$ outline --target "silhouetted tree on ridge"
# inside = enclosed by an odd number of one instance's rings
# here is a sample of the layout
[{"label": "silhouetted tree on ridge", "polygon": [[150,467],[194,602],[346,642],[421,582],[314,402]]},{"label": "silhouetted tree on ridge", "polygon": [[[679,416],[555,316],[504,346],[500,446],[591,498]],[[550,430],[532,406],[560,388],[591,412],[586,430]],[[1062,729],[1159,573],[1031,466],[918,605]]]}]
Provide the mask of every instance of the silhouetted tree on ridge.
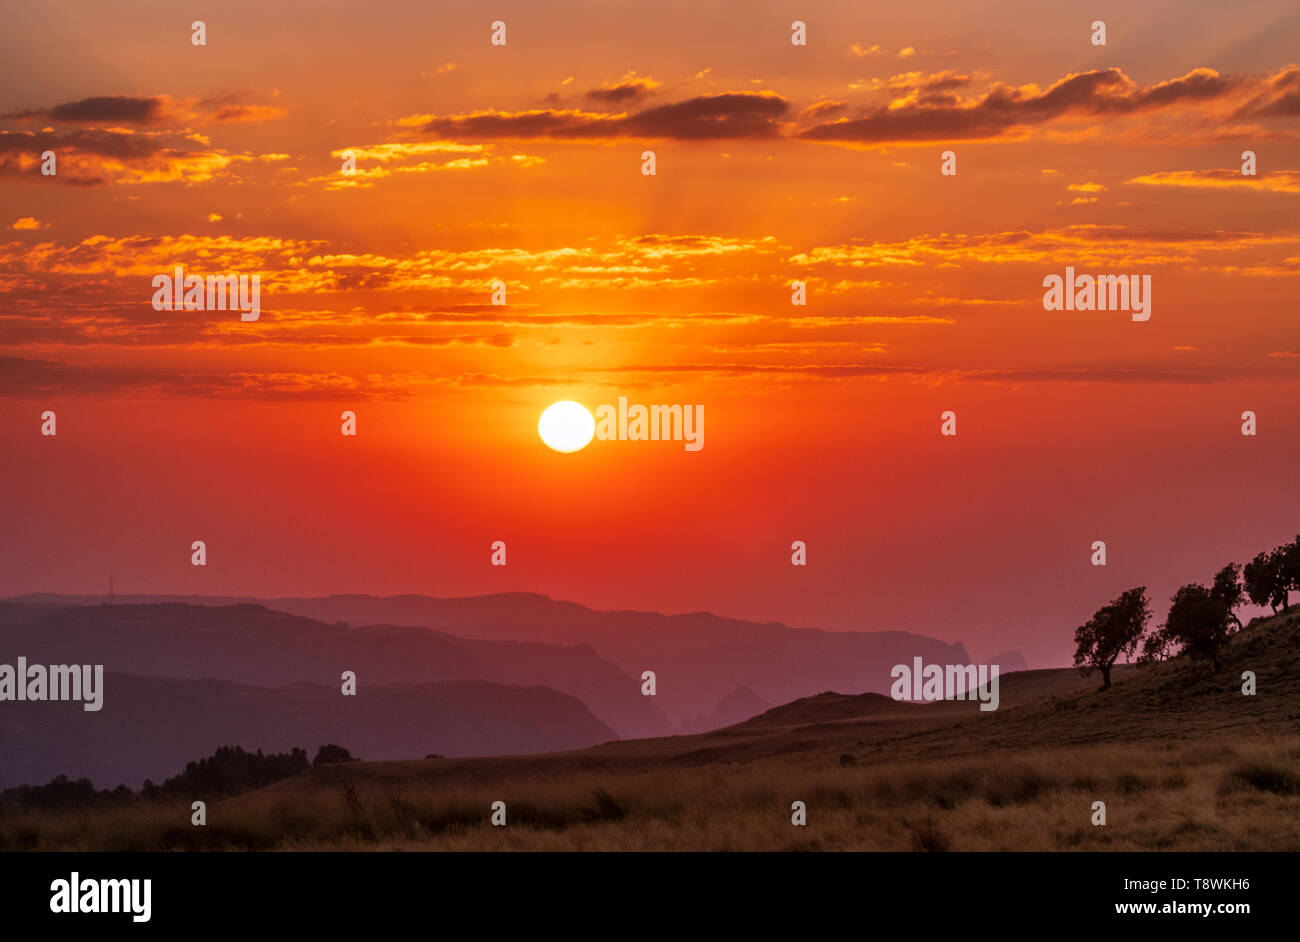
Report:
[{"label": "silhouetted tree on ridge", "polygon": [[1173,597],[1166,621],[1159,629],[1146,638],[1140,660],[1144,663],[1165,659],[1176,645],[1182,653],[1209,660],[1214,671],[1219,671],[1218,652],[1230,636],[1242,627],[1233,609],[1242,603],[1244,591],[1239,580],[1240,567],[1230,562],[1217,574],[1211,587],[1195,584],[1183,585]]},{"label": "silhouetted tree on ridge", "polygon": [[1289,610],[1289,593],[1300,589],[1300,535],[1295,541],[1261,553],[1243,567],[1231,562],[1216,573],[1211,586],[1194,583],[1181,586],[1172,598],[1169,612],[1162,626],[1143,638],[1150,613],[1145,597],[1145,588],[1132,589],[1099,610],[1086,624],[1076,629],[1074,663],[1086,674],[1099,669],[1103,675],[1102,691],[1110,687],[1110,670],[1121,655],[1131,656],[1141,643],[1140,664],[1147,664],[1183,654],[1209,661],[1214,671],[1220,670],[1219,653],[1230,637],[1244,627],[1235,610],[1248,601],[1257,606],[1269,605],[1275,615]]},{"label": "silhouetted tree on ridge", "polygon": [[[138,794],[123,784],[112,790],[96,790],[88,778],[73,781],[61,773],[46,785],[22,785],[0,791],[0,814],[10,811],[81,809],[111,803],[127,803],[138,799],[152,801],[170,798],[225,798],[254,790],[295,775],[311,766],[305,749],[294,747],[289,753],[265,754],[260,750],[251,753],[238,746],[221,746],[209,757],[187,763],[182,773],[167,779],[160,785],[146,778]],[[319,749],[314,764],[358,761],[347,749],[336,744],[324,744]]]},{"label": "silhouetted tree on ridge", "polygon": [[1227,563],[1215,576],[1210,591],[1210,595],[1226,607],[1226,618],[1235,624],[1237,631],[1244,627],[1234,610],[1245,602],[1245,589],[1241,579],[1241,567],[1234,563]]},{"label": "silhouetted tree on ridge", "polygon": [[292,776],[309,767],[306,750],[295,747],[288,753],[264,755],[260,749],[251,754],[238,746],[221,746],[212,756],[188,763],[182,773],[166,780],[159,787],[147,782],[141,796],[148,798],[169,797],[223,797],[244,793]]},{"label": "silhouetted tree on ridge", "polygon": [[1087,623],[1077,628],[1075,634],[1076,648],[1073,663],[1081,668],[1085,676],[1095,670],[1101,671],[1103,680],[1102,691],[1111,687],[1110,672],[1117,659],[1122,655],[1131,655],[1138,647],[1151,614],[1144,586],[1129,590],[1107,605],[1098,610]]},{"label": "silhouetted tree on ridge", "polygon": [[0,791],[0,813],[11,810],[23,812],[30,810],[57,811],[91,808],[108,804],[121,804],[135,800],[135,794],[123,784],[112,790],[96,790],[89,779],[70,780],[66,775],[60,774],[45,785],[23,785]]},{"label": "silhouetted tree on ridge", "polygon": [[1244,590],[1252,603],[1259,606],[1269,606],[1276,615],[1280,606],[1282,612],[1289,611],[1289,592],[1300,591],[1300,534],[1294,543],[1280,545],[1271,551],[1258,553],[1244,568]]},{"label": "silhouetted tree on ridge", "polygon": [[311,765],[316,766],[327,764],[358,761],[357,757],[353,757],[347,749],[333,743],[321,745]]}]

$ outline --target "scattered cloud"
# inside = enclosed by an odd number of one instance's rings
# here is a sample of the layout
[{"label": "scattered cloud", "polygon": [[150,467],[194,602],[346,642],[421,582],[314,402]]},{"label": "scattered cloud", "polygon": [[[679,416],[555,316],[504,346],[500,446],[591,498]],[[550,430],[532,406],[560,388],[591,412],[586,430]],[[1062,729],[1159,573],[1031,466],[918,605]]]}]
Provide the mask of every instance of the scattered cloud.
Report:
[{"label": "scattered cloud", "polygon": [[1139,185],[1210,189],[1253,190],[1283,193],[1300,193],[1300,170],[1283,170],[1259,175],[1245,176],[1235,169],[1193,170],[1155,172],[1130,179],[1126,183]]},{"label": "scattered cloud", "polygon": [[2,120],[23,121],[37,120],[84,125],[102,124],[117,125],[149,125],[161,122],[168,102],[167,96],[138,97],[113,95],[89,97],[75,101],[62,103],[48,108],[14,112],[0,116]]},{"label": "scattered cloud", "polygon": [[1060,258],[1069,258],[1077,265],[1171,265],[1217,271],[1240,270],[1231,257],[1237,253],[1254,262],[1250,270],[1259,274],[1300,274],[1294,255],[1300,246],[1300,231],[1266,232],[1230,229],[1163,230],[1113,225],[1082,224],[1038,231],[1018,230],[986,233],[928,234],[899,241],[854,242],[816,247],[789,257],[789,264],[804,267],[828,266],[852,269],[887,267],[951,266],[970,263],[1055,265]]},{"label": "scattered cloud", "polygon": [[248,123],[275,120],[286,117],[289,113],[286,109],[276,106],[249,104],[231,104],[222,106],[212,113],[210,117],[211,122],[240,123]]},{"label": "scattered cloud", "polygon": [[381,179],[407,174],[419,174],[442,171],[462,171],[502,165],[523,168],[533,167],[546,162],[537,155],[498,153],[491,144],[460,144],[448,141],[416,142],[394,142],[339,148],[331,151],[331,156],[343,162],[349,154],[356,160],[356,167],[352,172],[344,173],[341,168],[328,175],[313,177],[305,181],[302,185],[325,184],[326,189],[337,190],[372,188]]},{"label": "scattered cloud", "polygon": [[843,111],[847,106],[847,102],[834,100],[821,100],[806,107],[801,113],[803,117],[812,119],[822,117]]},{"label": "scattered cloud", "polygon": [[844,117],[803,130],[804,139],[853,143],[896,143],[917,141],[991,139],[1022,135],[1037,127],[1064,120],[1085,121],[1168,112],[1182,112],[1196,119],[1217,121],[1226,115],[1258,118],[1289,113],[1298,67],[1290,66],[1269,76],[1227,75],[1202,67],[1174,79],[1147,86],[1139,85],[1118,68],[1075,73],[1062,78],[1044,90],[1033,84],[1016,87],[996,82],[983,94],[962,97],[917,83],[909,92],[855,118]]},{"label": "scattered cloud", "polygon": [[[540,109],[518,112],[492,110],[445,116],[419,116],[419,129],[449,139],[607,139],[628,137],[691,140],[779,137],[781,132],[780,121],[790,108],[784,97],[769,91],[752,92],[729,92],[695,97],[684,101],[647,108],[631,114],[610,114],[572,109]],[[410,125],[410,118],[399,122],[405,126]]]},{"label": "scattered cloud", "polygon": [[44,108],[24,110],[0,115],[0,119],[20,123],[38,121],[87,127],[150,127],[167,126],[178,127],[200,124],[268,121],[285,117],[289,113],[284,107],[246,102],[249,92],[232,92],[204,99],[190,98],[179,99],[166,95],[140,96],[113,95],[89,97]]},{"label": "scattered cloud", "polygon": [[[73,185],[126,184],[181,181],[191,183],[209,181],[236,162],[253,162],[254,155],[239,155],[202,145],[196,136],[170,132],[123,129],[75,129],[60,133],[52,130],[30,131],[0,130],[0,178],[30,174],[33,179]],[[40,154],[48,150],[55,151],[58,159],[58,175],[42,178]]]},{"label": "scattered cloud", "polygon": [[587,98],[606,104],[619,105],[641,101],[662,84],[650,78],[638,76],[635,72],[627,72],[618,82],[604,84],[587,92]]}]

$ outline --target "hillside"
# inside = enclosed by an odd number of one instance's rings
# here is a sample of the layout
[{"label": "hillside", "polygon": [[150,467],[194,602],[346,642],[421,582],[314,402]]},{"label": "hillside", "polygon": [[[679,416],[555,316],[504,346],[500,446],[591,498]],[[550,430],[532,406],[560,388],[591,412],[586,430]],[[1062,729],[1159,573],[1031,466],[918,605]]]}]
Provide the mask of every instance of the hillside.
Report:
[{"label": "hillside", "polygon": [[[1098,693],[1096,675],[1081,690],[1064,683],[1055,686],[1043,678],[1027,679],[1036,695],[1015,708],[986,715],[977,721],[919,732],[889,743],[888,748],[919,756],[939,750],[954,756],[988,748],[1029,749],[1044,743],[1053,747],[1118,742],[1130,743],[1210,740],[1227,736],[1251,737],[1300,733],[1300,612],[1257,619],[1231,638],[1222,655],[1222,669],[1214,674],[1207,664],[1182,658],[1142,668],[1125,668],[1114,673],[1112,690]],[[1255,673],[1258,693],[1249,697],[1242,694],[1244,671]]]},{"label": "hillside", "polygon": [[[972,701],[946,701],[929,704],[899,702],[874,694],[851,696],[828,692],[780,706],[732,727],[703,734],[607,743],[580,751],[541,756],[508,756],[428,762],[363,763],[309,773],[294,782],[308,788],[316,781],[333,782],[338,778],[392,782],[414,776],[435,781],[488,783],[542,777],[558,781],[569,775],[592,771],[628,773],[674,767],[709,767],[769,760],[818,765],[838,762],[843,754],[865,763],[1057,748],[1064,745],[1166,741],[1172,736],[1189,740],[1212,734],[1297,732],[1300,715],[1300,686],[1289,680],[1300,660],[1300,615],[1257,621],[1229,644],[1220,675],[1211,675],[1207,667],[1182,661],[1116,670],[1111,690],[1098,694],[1096,677],[1084,678],[1074,669],[1033,671],[1001,677],[1003,709],[983,714]],[[1272,687],[1267,697],[1241,697],[1238,665],[1251,661],[1262,684]],[[1037,698],[1005,707],[1017,687],[1035,692]]]}]

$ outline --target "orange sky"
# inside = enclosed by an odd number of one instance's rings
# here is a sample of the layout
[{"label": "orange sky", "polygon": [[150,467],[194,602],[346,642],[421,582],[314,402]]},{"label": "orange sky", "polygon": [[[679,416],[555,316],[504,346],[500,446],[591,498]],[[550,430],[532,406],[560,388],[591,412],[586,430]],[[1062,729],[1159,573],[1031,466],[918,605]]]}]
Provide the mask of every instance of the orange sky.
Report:
[{"label": "orange sky", "polygon": [[[1073,627],[1126,587],[1148,584],[1161,614],[1173,589],[1297,534],[1300,224],[1298,13],[1284,2],[1209,13],[1204,5],[1054,4],[909,4],[902,10],[698,3],[500,5],[487,13],[410,3],[324,4],[309,18],[271,4],[226,4],[206,17],[208,45],[190,44],[190,15],[165,4],[34,4],[15,12],[0,45],[0,293],[0,527],[0,593],[101,590],[113,568],[120,591],[273,594],[530,589],[602,607],[701,610],[835,628],[908,629],[966,643],[976,658],[1018,648],[1037,666],[1066,660]],[[574,456],[550,453],[535,435],[540,410],[560,398],[595,406],[626,394],[634,402],[703,404],[707,446],[598,441]],[[228,312],[154,311],[150,279],[179,265],[191,272],[260,274],[262,318],[251,324]],[[1070,265],[1081,272],[1152,275],[1152,319],[1135,324],[1124,311],[1044,311],[1042,279]],[[809,567],[789,566],[791,540],[808,541]],[[958,411],[958,437],[939,437],[939,413]],[[191,540],[208,541],[209,566],[189,566]],[[493,539],[507,540],[509,566],[488,566]],[[1088,565],[1092,540],[1108,542],[1108,567]],[[341,410],[358,412],[358,437],[339,435]],[[42,410],[58,412],[57,438],[39,436]],[[1259,436],[1239,434],[1244,409],[1259,414]],[[807,22],[808,46],[790,45],[791,20]],[[791,280],[808,283],[808,305],[790,305]],[[39,174],[44,149],[58,153],[58,176]],[[1092,19],[1107,22],[1107,46],[1090,44]],[[506,46],[489,44],[491,20],[506,21]],[[957,153],[957,176],[939,175],[942,151]],[[1257,153],[1258,176],[1240,174],[1242,150]],[[492,280],[507,284],[508,305],[490,304]],[[657,176],[640,174],[645,149],[656,151]],[[359,173],[339,172],[350,149]]]}]

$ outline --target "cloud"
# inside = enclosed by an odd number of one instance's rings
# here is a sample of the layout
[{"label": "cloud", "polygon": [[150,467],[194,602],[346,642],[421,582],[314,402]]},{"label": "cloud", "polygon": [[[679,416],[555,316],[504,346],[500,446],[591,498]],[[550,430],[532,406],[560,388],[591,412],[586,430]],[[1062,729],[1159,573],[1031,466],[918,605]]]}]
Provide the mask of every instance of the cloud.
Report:
[{"label": "cloud", "polygon": [[0,130],[0,158],[20,154],[32,154],[32,167],[39,163],[34,154],[46,150],[53,150],[61,154],[69,151],[128,160],[150,157],[166,146],[179,146],[186,142],[178,136],[158,136],[121,129],[107,130],[95,129],[75,130],[60,134],[47,129],[39,132],[6,130]]},{"label": "cloud", "polygon": [[288,115],[288,111],[282,107],[251,104],[231,104],[222,106],[211,114],[210,121],[218,123],[249,123],[280,119]]},{"label": "cloud", "polygon": [[967,86],[971,83],[973,76],[968,73],[960,73],[953,70],[946,70],[923,76],[917,86],[922,92],[933,92],[948,91]]},{"label": "cloud", "polygon": [[374,320],[379,323],[489,325],[544,328],[564,327],[579,328],[640,328],[656,325],[675,327],[698,326],[702,324],[737,326],[768,320],[765,315],[724,312],[692,312],[684,316],[658,313],[598,312],[543,314],[523,310],[527,305],[498,306],[489,304],[449,306],[437,311],[413,312],[409,311],[389,312],[376,315]]},{"label": "cloud", "polygon": [[1080,368],[1013,369],[970,370],[958,374],[963,378],[980,382],[1003,384],[1036,383],[1145,383],[1168,384],[1204,384],[1216,382],[1226,378],[1221,373],[1143,368],[1084,367]]},{"label": "cloud", "polygon": [[419,372],[351,375],[327,371],[236,372],[215,373],[187,372],[9,357],[0,359],[0,396],[27,397],[55,394],[114,395],[120,394],[239,399],[254,398],[277,400],[332,400],[340,398],[406,398],[453,384],[448,378]]},{"label": "cloud", "polygon": [[[235,154],[212,146],[210,139],[191,129],[196,125],[247,123],[275,119],[289,114],[284,108],[243,102],[250,92],[232,92],[210,99],[174,99],[168,96],[96,96],[59,104],[47,109],[13,112],[1,117],[19,126],[0,130],[0,176],[14,177],[30,174],[33,181],[66,185],[135,184],[178,181],[193,183],[209,181],[238,164],[251,164],[263,158],[252,154]],[[47,176],[39,173],[40,154],[48,150],[57,154],[58,173]],[[35,119],[52,123],[36,132],[20,126]],[[265,160],[278,160],[287,155],[264,155]]]},{"label": "cloud", "polygon": [[[148,294],[148,278],[180,264],[195,272],[260,272],[265,296],[312,296],[322,292],[427,290],[458,292],[455,302],[486,295],[490,281],[499,277],[519,286],[512,294],[511,308],[527,299],[529,290],[662,290],[724,284],[753,286],[757,280],[781,283],[795,267],[833,292],[868,270],[884,267],[941,269],[966,265],[1048,265],[1054,271],[1060,259],[1106,271],[1138,264],[1284,275],[1300,275],[1300,233],[1220,229],[1161,230],[1119,226],[1078,225],[1040,231],[1017,230],[980,233],[926,234],[899,241],[861,241],[808,247],[798,252],[775,237],[730,237],[701,234],[645,234],[547,247],[418,248],[393,254],[340,251],[325,241],[215,235],[89,237],[77,242],[35,242],[18,240],[0,244],[0,277],[25,285],[26,296],[42,298],[65,288],[81,293],[79,303],[91,311],[120,289],[108,287],[96,295],[67,280],[89,278],[125,280],[130,292]],[[916,297],[920,306],[943,303],[943,298]],[[895,323],[855,318],[854,323]],[[910,317],[908,323],[934,322]]]},{"label": "cloud", "polygon": [[[28,174],[36,181],[81,185],[178,181],[201,182],[209,180],[235,162],[250,162],[255,159],[249,155],[235,155],[218,149],[196,147],[197,136],[168,132],[121,129],[100,129],[86,128],[59,133],[47,128],[39,132],[0,130],[0,177]],[[58,157],[58,175],[47,177],[40,174],[41,152],[53,150]]]},{"label": "cloud", "polygon": [[828,364],[814,363],[776,364],[732,363],[644,364],[615,367],[595,368],[592,372],[625,373],[694,373],[733,377],[772,375],[787,375],[827,379],[922,374],[925,370],[915,367],[854,363]]},{"label": "cloud", "polygon": [[453,155],[457,157],[465,155],[482,155],[485,151],[484,145],[466,145],[445,141],[425,142],[391,142],[365,146],[355,146],[339,148],[331,151],[331,156],[341,159],[349,152],[359,161],[375,161],[383,163],[439,155]]},{"label": "cloud", "polygon": [[[931,73],[915,71],[850,84],[884,93],[888,100],[856,116],[845,114],[848,106],[839,101],[816,102],[801,110],[799,123],[814,122],[798,131],[788,99],[774,91],[728,91],[620,113],[553,107],[526,110],[410,115],[393,123],[452,140],[556,139],[561,140],[642,138],[684,140],[757,139],[791,136],[810,141],[881,145],[942,140],[987,140],[1022,137],[1059,122],[1091,123],[1093,131],[1106,119],[1166,114],[1191,121],[1195,126],[1181,131],[1146,129],[1133,140],[1154,139],[1193,142],[1209,135],[1271,139],[1279,133],[1248,124],[1224,124],[1230,119],[1257,119],[1290,115],[1300,92],[1300,67],[1289,66],[1268,75],[1224,74],[1204,67],[1152,85],[1141,85],[1116,68],[1069,74],[1044,89],[1032,83],[1018,87],[996,82],[977,94],[970,88],[976,80],[987,80],[987,74],[947,70]],[[609,105],[633,104],[658,84],[629,72],[623,79],[588,92],[588,98]],[[1111,133],[1131,135],[1145,125],[1131,123]]]},{"label": "cloud", "polygon": [[702,96],[645,109],[632,114],[609,114],[577,110],[542,109],[520,112],[487,111],[448,116],[425,116],[420,126],[424,131],[455,139],[529,139],[533,138],[584,139],[642,138],[694,140],[779,137],[781,130],[779,121],[788,111],[788,101],[773,92],[727,92]]},{"label": "cloud", "polygon": [[814,315],[810,316],[789,317],[786,321],[787,325],[793,328],[815,328],[868,325],[913,326],[952,325],[958,323],[952,319],[925,315]]},{"label": "cloud", "polygon": [[1267,117],[1300,115],[1300,66],[1291,64],[1275,73],[1256,94],[1242,106],[1234,117]]},{"label": "cloud", "polygon": [[22,111],[0,116],[7,120],[25,121],[37,119],[76,124],[106,124],[115,125],[132,124],[147,125],[159,122],[162,118],[166,101],[164,96],[139,97],[129,96],[97,96],[59,104],[47,109]]},{"label": "cloud", "polygon": [[975,370],[934,367],[885,365],[876,363],[795,363],[773,364],[738,363],[694,363],[690,364],[645,364],[593,370],[597,372],[622,373],[696,373],[727,377],[786,375],[794,377],[828,380],[863,378],[909,377],[935,384],[959,383],[964,381],[1008,385],[1031,383],[1121,383],[1204,384],[1216,382],[1226,378],[1221,372],[1204,372],[1155,368],[1072,367],[1033,369],[993,369]]},{"label": "cloud", "polygon": [[191,98],[177,99],[167,95],[139,96],[96,96],[58,104],[48,108],[13,112],[0,116],[0,120],[27,122],[36,120],[81,126],[138,127],[171,126],[178,127],[197,124],[257,122],[282,118],[288,115],[286,108],[245,102],[251,91],[225,93],[203,99]]},{"label": "cloud", "polygon": [[810,105],[802,111],[801,115],[806,118],[818,118],[843,111],[847,106],[847,102],[836,100],[821,100]]},{"label": "cloud", "polygon": [[641,100],[660,87],[659,83],[650,78],[637,76],[635,72],[629,72],[616,83],[608,83],[587,92],[587,98],[609,104],[622,104]]},{"label": "cloud", "polygon": [[[331,151],[331,156],[343,161],[349,153],[358,163],[354,171],[344,174],[341,170],[305,181],[303,185],[323,183],[331,190],[372,188],[379,180],[401,174],[415,174],[443,171],[469,170],[493,166],[528,168],[544,163],[545,159],[534,155],[496,153],[492,144],[460,144],[448,141],[396,142],[339,148]],[[368,162],[378,166],[364,166]]]},{"label": "cloud", "polygon": [[894,266],[911,267],[974,264],[1027,264],[1056,266],[1061,259],[1088,266],[1172,265],[1222,271],[1239,269],[1231,263],[1234,252],[1252,265],[1253,274],[1295,274],[1297,265],[1283,253],[1294,255],[1300,244],[1300,231],[1263,232],[1235,229],[1201,229],[1165,230],[1124,226],[1083,224],[1039,231],[1019,230],[982,233],[926,234],[899,241],[854,242],[814,247],[786,259],[795,266],[858,269]]},{"label": "cloud", "polygon": [[[73,243],[16,241],[0,244],[0,290],[9,290],[11,306],[48,304],[57,292],[73,292],[69,297],[59,296],[59,307],[93,312],[104,307],[106,296],[148,298],[151,277],[181,264],[192,273],[233,272],[260,273],[265,311],[271,309],[269,297],[316,296],[326,292],[432,291],[485,296],[494,277],[504,277],[517,286],[512,293],[512,308],[532,290],[659,290],[753,280],[750,263],[760,255],[774,260],[789,249],[773,237],[753,238],[647,234],[613,240],[603,245],[586,244],[542,249],[492,248],[454,250],[427,248],[395,255],[333,251],[326,241],[216,235],[89,237]],[[83,279],[100,279],[94,291]]]},{"label": "cloud", "polygon": [[15,230],[36,230],[48,227],[48,224],[40,222],[33,217],[24,217],[15,221],[10,227]]},{"label": "cloud", "polygon": [[[578,370],[584,377],[531,375],[507,376],[485,372],[463,372],[453,376],[418,371],[346,374],[328,370],[236,371],[221,373],[117,366],[112,364],[68,362],[34,358],[0,357],[0,397],[23,398],[75,394],[281,400],[404,399],[456,388],[492,387],[515,388],[583,384],[624,385],[625,380],[610,382],[593,377],[689,374],[735,379],[758,377],[816,381],[901,378],[933,385],[949,385],[967,382],[1002,385],[1059,383],[1150,384],[1209,384],[1232,378],[1220,370],[1199,371],[1155,366],[1121,367],[1052,367],[1033,369],[952,369],[934,365],[897,365],[868,362],[801,362],[757,363],[741,361],[694,363],[644,363]],[[811,347],[830,349],[850,343],[796,344],[758,344],[729,351],[735,353],[814,352]],[[1299,355],[1296,351],[1282,351],[1268,356],[1287,358]],[[882,353],[883,349],[870,345],[864,348],[867,353]]]},{"label": "cloud", "polygon": [[[970,325],[948,313],[981,304],[1038,306],[1042,275],[1070,261],[1080,271],[1126,271],[1142,265],[1175,267],[1181,272],[1211,271],[1296,277],[1300,274],[1300,232],[1078,225],[1053,229],[929,234],[896,241],[860,241],[795,248],[774,236],[746,237],[666,232],[533,245],[442,248],[434,244],[361,252],[343,242],[229,235],[95,235],[76,241],[17,238],[0,243],[0,288],[7,300],[0,318],[0,350],[105,349],[114,346],[231,349],[261,345],[312,351],[348,348],[535,348],[568,328],[592,332],[590,342],[638,343],[634,330],[670,331],[686,343],[725,341],[872,342],[888,336],[948,335]],[[180,265],[191,274],[244,273],[261,275],[263,319],[250,325],[227,313],[153,311],[151,278]],[[988,265],[1001,287],[958,296],[926,279]],[[790,277],[805,277],[826,306],[818,313],[751,300],[779,296]],[[249,380],[250,395],[283,395],[303,384],[309,396],[328,380]],[[508,306],[489,305],[490,281],[500,278],[512,287]],[[871,280],[877,270],[891,266],[914,273],[904,282]],[[697,289],[718,290],[712,308],[701,305]],[[140,389],[167,389],[167,383],[140,380]],[[980,381],[1032,381],[1025,375]],[[1119,374],[1095,381],[1127,381]],[[1272,350],[1294,346],[1277,340]]]},{"label": "cloud", "polygon": [[537,376],[515,377],[504,377],[493,374],[479,373],[462,373],[454,379],[453,384],[458,387],[499,387],[512,388],[536,386],[546,387],[575,385],[575,380],[565,377],[543,377]]},{"label": "cloud", "polygon": [[1044,90],[1033,84],[1017,87],[996,83],[982,95],[966,97],[940,93],[964,85],[957,74],[947,75],[947,87],[916,81],[902,96],[856,118],[843,118],[819,124],[802,131],[802,138],[817,141],[876,143],[999,138],[1065,119],[1085,120],[1177,110],[1205,119],[1228,113],[1253,117],[1286,113],[1296,80],[1290,77],[1297,67],[1291,66],[1272,76],[1225,75],[1208,68],[1195,69],[1185,75],[1153,85],[1141,86],[1117,68],[1075,73],[1062,78]]},{"label": "cloud", "polygon": [[1218,189],[1255,190],[1284,193],[1300,193],[1300,170],[1282,170],[1260,175],[1250,176],[1242,175],[1238,170],[1217,169],[1200,171],[1192,170],[1155,172],[1130,179],[1124,182],[1131,184],[1153,186],[1169,186],[1199,189]]}]

